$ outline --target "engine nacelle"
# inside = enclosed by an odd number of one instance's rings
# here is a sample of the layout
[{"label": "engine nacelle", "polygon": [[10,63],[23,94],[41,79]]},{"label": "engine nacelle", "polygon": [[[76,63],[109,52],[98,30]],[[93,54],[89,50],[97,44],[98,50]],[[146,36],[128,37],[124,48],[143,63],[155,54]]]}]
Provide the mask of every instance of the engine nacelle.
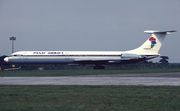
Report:
[{"label": "engine nacelle", "polygon": [[131,58],[135,59],[144,58],[140,55],[135,54],[131,54],[125,53],[127,54],[123,54],[122,53],[121,58]]}]

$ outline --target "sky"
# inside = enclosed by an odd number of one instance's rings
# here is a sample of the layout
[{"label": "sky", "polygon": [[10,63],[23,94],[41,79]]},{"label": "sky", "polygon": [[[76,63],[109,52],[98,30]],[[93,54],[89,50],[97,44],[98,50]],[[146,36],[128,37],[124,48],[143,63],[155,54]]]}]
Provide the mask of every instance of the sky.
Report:
[{"label": "sky", "polygon": [[168,56],[170,62],[180,62],[180,0],[0,0],[0,55],[10,55],[12,51],[12,41],[9,40],[10,37],[15,36],[16,40],[14,43],[14,51],[32,51],[36,50],[49,51],[53,50],[56,51],[121,51],[133,49],[138,47],[147,40],[150,35],[144,33],[143,30],[177,30],[177,32],[167,35],[159,52],[162,56]]}]

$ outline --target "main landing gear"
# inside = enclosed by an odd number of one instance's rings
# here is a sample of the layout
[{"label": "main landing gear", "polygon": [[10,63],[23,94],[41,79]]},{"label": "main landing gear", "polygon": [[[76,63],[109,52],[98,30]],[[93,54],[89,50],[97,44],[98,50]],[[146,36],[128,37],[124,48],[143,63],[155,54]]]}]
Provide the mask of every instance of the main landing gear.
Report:
[{"label": "main landing gear", "polygon": [[95,69],[105,69],[105,67],[101,65],[96,65],[92,68]]}]

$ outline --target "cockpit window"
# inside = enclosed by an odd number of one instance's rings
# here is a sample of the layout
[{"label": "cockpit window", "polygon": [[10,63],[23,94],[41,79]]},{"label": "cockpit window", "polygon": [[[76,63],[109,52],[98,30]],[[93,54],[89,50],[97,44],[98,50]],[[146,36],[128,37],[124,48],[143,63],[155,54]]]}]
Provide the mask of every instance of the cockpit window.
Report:
[{"label": "cockpit window", "polygon": [[17,55],[10,55],[13,56],[21,56],[23,55],[19,55],[15,54]]}]

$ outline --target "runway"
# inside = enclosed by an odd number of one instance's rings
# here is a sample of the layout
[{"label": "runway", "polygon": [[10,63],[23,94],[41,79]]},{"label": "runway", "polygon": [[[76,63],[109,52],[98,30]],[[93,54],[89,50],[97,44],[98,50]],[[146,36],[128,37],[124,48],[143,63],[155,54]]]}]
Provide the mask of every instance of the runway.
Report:
[{"label": "runway", "polygon": [[170,86],[180,86],[180,73],[155,73],[150,74],[117,74],[99,75],[95,75],[77,76],[67,76],[49,77],[0,77],[0,85],[134,85],[153,86],[165,86],[163,85]]}]

